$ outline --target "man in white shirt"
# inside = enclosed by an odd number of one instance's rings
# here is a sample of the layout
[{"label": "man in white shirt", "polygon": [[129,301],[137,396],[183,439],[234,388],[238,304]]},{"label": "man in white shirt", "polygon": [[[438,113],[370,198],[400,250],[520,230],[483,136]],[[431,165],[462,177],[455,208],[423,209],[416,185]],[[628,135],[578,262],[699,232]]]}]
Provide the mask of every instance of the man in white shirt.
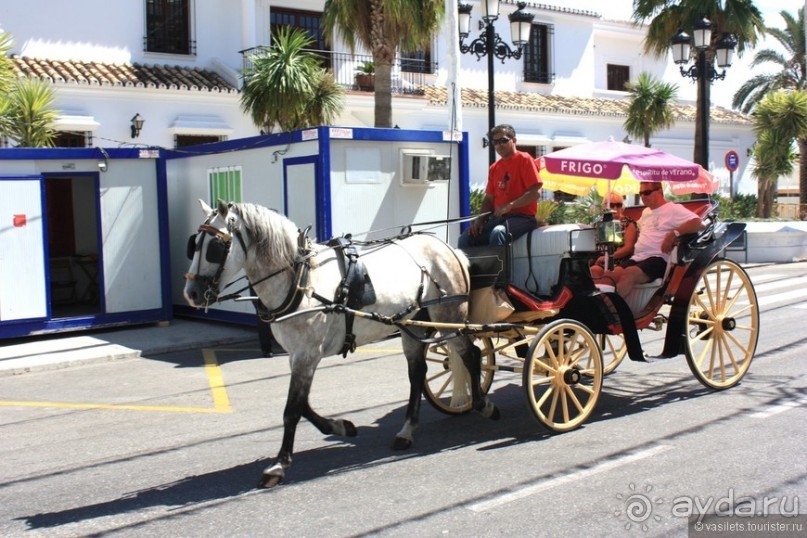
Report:
[{"label": "man in white shirt", "polygon": [[649,282],[664,276],[671,252],[680,235],[696,233],[705,227],[699,216],[681,205],[669,202],[665,199],[661,183],[653,182],[642,182],[639,193],[646,207],[638,221],[639,236],[632,256],[626,263],[603,275],[604,283],[613,282],[618,293],[624,297],[638,284]]}]

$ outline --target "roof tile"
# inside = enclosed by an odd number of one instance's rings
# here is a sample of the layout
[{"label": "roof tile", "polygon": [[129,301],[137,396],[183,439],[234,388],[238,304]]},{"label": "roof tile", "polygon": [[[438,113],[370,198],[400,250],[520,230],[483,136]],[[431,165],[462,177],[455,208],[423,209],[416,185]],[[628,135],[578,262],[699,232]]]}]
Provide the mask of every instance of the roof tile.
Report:
[{"label": "roof tile", "polygon": [[[535,93],[496,91],[495,96],[496,109],[505,109],[588,116],[614,116],[627,117],[628,99],[587,98],[546,95]],[[751,116],[720,107],[712,106],[710,111],[711,121],[716,123],[750,125]],[[487,90],[469,89],[462,89],[461,96],[463,107],[487,108]],[[446,88],[429,86],[423,88],[426,97],[431,104],[441,106],[447,103],[448,93]],[[694,121],[696,117],[696,107],[692,105],[673,105],[677,120]]]},{"label": "roof tile", "polygon": [[12,57],[15,74],[19,77],[29,77],[42,79],[58,83],[67,83],[95,85],[156,88],[189,91],[202,91],[228,93],[235,93],[239,91],[213,71],[190,67],[163,65],[135,64],[105,64],[92,62],[62,61],[15,56]]}]

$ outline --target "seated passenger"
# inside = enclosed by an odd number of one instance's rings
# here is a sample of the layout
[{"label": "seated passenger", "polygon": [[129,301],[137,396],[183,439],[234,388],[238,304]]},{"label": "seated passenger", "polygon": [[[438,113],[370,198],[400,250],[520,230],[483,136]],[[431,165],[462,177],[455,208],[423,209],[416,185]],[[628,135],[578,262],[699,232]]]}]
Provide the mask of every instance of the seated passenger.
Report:
[{"label": "seated passenger", "polygon": [[[620,194],[612,192],[603,199],[603,209],[607,210],[609,206],[608,202],[610,198],[610,209],[614,211],[613,219],[619,221],[622,229],[622,243],[610,256],[614,267],[620,266],[627,262],[634,251],[634,247],[638,236],[638,230],[636,221],[624,215],[623,210],[624,202],[623,198]],[[605,271],[605,256],[601,256],[595,260],[591,268],[592,277],[596,280],[602,276]]]},{"label": "seated passenger", "polygon": [[536,227],[535,213],[542,183],[539,178],[537,168],[530,154],[516,150],[516,136],[513,126],[502,124],[493,128],[488,136],[500,158],[490,166],[486,188],[486,193],[480,209],[481,214],[492,212],[492,214],[476,217],[458,239],[458,248],[488,245],[505,245],[530,231]]},{"label": "seated passenger", "polygon": [[635,246],[634,253],[627,262],[603,274],[599,282],[614,285],[618,293],[624,297],[638,284],[646,283],[664,276],[672,249],[679,236],[698,232],[705,227],[699,216],[681,205],[671,203],[665,199],[661,183],[653,182],[641,182],[640,192],[645,208],[638,222],[639,236]]}]

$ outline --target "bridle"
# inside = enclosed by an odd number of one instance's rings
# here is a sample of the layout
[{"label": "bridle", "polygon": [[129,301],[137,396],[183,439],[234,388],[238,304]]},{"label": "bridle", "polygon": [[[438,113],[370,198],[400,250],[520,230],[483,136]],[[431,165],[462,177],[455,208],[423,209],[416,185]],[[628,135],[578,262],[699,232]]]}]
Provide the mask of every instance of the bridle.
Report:
[{"label": "bridle", "polygon": [[[198,229],[197,233],[189,237],[187,249],[188,258],[192,260],[197,250],[201,251],[205,238],[211,238],[204,256],[208,263],[219,265],[213,276],[203,276],[199,274],[188,273],[184,275],[186,280],[200,281],[205,288],[203,297],[205,306],[241,297],[240,293],[250,289],[254,286],[287,271],[293,271],[293,282],[285,298],[279,306],[270,310],[259,302],[259,313],[264,321],[271,321],[279,316],[297,308],[304,294],[310,268],[310,259],[317,254],[312,248],[307,236],[308,228],[300,233],[298,240],[298,253],[292,265],[283,267],[253,282],[247,281],[247,285],[236,291],[223,296],[219,295],[220,281],[232,244],[233,235],[238,240],[245,255],[247,254],[247,247],[239,227],[232,218],[228,219],[226,232],[209,224],[218,215],[214,211]],[[227,284],[225,288],[237,282],[237,280]]]},{"label": "bridle", "polygon": [[239,227],[235,225],[235,220],[231,218],[227,220],[226,232],[216,228],[209,223],[218,215],[214,211],[204,223],[200,225],[196,233],[189,237],[187,247],[187,257],[192,260],[196,251],[201,251],[206,238],[211,238],[205,253],[205,258],[208,263],[217,264],[218,268],[213,276],[203,276],[198,273],[187,273],[183,276],[186,280],[199,281],[205,286],[204,296],[205,304],[217,301],[220,279],[225,267],[225,263],[231,248],[233,235],[237,238],[246,255],[247,248]]}]

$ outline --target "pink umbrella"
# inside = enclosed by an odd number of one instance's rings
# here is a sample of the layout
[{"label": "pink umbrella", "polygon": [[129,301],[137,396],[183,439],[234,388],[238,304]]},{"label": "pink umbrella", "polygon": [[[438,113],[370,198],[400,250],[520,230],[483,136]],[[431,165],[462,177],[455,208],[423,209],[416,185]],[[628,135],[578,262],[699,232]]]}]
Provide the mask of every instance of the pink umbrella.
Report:
[{"label": "pink umbrella", "polygon": [[639,181],[668,182],[674,194],[697,193],[712,193],[717,189],[718,183],[714,176],[699,165],[656,149],[613,141],[603,141],[574,146],[545,155],[537,159],[540,173],[545,189],[560,190],[574,194],[586,194],[593,186],[602,194],[612,191],[627,194],[639,192]]}]

